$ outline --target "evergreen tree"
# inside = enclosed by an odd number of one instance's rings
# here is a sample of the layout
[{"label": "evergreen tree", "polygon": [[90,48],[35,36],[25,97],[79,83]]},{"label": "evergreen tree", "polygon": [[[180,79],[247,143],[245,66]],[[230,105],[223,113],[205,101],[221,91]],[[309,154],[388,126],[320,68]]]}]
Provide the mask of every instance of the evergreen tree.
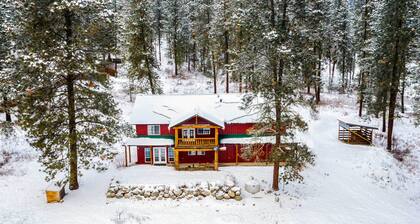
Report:
[{"label": "evergreen tree", "polygon": [[174,60],[174,75],[178,76],[180,67],[185,61],[185,48],[188,43],[188,39],[191,35],[190,33],[186,33],[190,28],[188,23],[189,17],[187,16],[188,12],[188,5],[186,0],[166,0],[162,2],[164,15],[164,26],[166,37],[170,47],[169,48],[170,57]]},{"label": "evergreen tree", "polygon": [[355,2],[356,6],[356,42],[356,50],[358,54],[358,63],[360,66],[358,81],[358,86],[359,116],[362,116],[362,112],[364,107],[364,103],[367,89],[367,80],[369,80],[369,76],[371,68],[372,54],[372,50],[370,46],[373,36],[372,30],[373,24],[373,8],[375,7],[376,1],[374,0],[359,0]]},{"label": "evergreen tree", "polygon": [[337,64],[339,69],[341,73],[341,83],[340,92],[343,93],[346,91],[349,86],[349,73],[351,69],[353,57],[352,50],[351,23],[351,19],[349,10],[349,6],[347,0],[334,0],[332,10],[333,10],[330,14],[331,18],[332,30],[332,35],[334,51],[336,55]]},{"label": "evergreen tree", "polygon": [[16,91],[13,78],[11,76],[15,68],[15,64],[12,59],[13,59],[13,54],[12,50],[13,46],[13,36],[15,23],[14,6],[13,1],[5,0],[0,2],[0,84],[0,112],[4,112],[6,122],[12,122],[11,114],[11,110],[15,104]]},{"label": "evergreen tree", "polygon": [[161,92],[159,80],[156,70],[158,66],[155,58],[154,39],[155,38],[153,26],[152,11],[152,4],[150,0],[130,0],[129,16],[127,23],[127,45],[128,43],[127,52],[128,56],[127,57],[129,65],[128,72],[128,77],[134,81],[136,89],[145,92],[150,91],[153,95]]},{"label": "evergreen tree", "polygon": [[415,41],[416,29],[418,26],[418,13],[417,2],[414,0],[404,0],[400,1],[394,0],[386,0],[380,5],[379,12],[379,20],[376,27],[374,45],[374,66],[373,70],[375,74],[374,85],[376,95],[371,107],[376,108],[380,108],[385,111],[388,107],[387,149],[391,151],[392,147],[394,120],[396,118],[397,96],[400,90],[400,83],[402,75],[410,61],[409,48],[411,42]]},{"label": "evergreen tree", "polygon": [[19,0],[19,24],[20,28],[19,39],[19,68],[16,78],[21,85],[20,90],[24,93],[19,103],[19,123],[27,132],[31,140],[31,145],[41,151],[40,161],[47,176],[48,181],[54,180],[60,182],[63,175],[69,183],[69,189],[74,190],[79,188],[78,177],[82,169],[96,168],[103,169],[107,162],[114,154],[110,149],[112,144],[116,142],[119,128],[117,118],[118,112],[115,104],[109,92],[109,85],[106,74],[100,72],[103,54],[115,48],[115,42],[109,40],[116,37],[107,35],[113,32],[112,16],[113,4],[109,1],[90,1],[54,0],[50,1],[36,0]]},{"label": "evergreen tree", "polygon": [[261,115],[258,126],[253,132],[256,136],[267,134],[275,135],[275,140],[270,157],[274,164],[273,171],[273,189],[278,190],[280,162],[285,161],[283,180],[285,182],[304,179],[299,173],[306,165],[314,163],[314,156],[304,144],[292,144],[296,130],[306,130],[306,124],[297,112],[293,110],[292,106],[305,103],[297,87],[302,81],[301,76],[300,63],[294,56],[296,52],[300,50],[294,39],[301,35],[294,25],[299,23],[295,12],[299,11],[299,1],[279,0],[270,0],[268,5],[264,2],[247,2],[249,13],[249,24],[253,24],[253,34],[249,43],[255,46],[256,53],[252,52],[253,58],[258,66],[249,75],[252,81],[253,91],[244,99],[246,108],[259,111]]}]

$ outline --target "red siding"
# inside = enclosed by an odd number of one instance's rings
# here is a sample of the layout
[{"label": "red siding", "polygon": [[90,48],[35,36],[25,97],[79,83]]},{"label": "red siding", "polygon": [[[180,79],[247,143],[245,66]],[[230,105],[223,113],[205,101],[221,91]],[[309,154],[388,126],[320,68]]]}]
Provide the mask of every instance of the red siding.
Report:
[{"label": "red siding", "polygon": [[252,128],[255,125],[252,123],[234,123],[230,124],[226,124],[224,129],[221,130],[221,134],[248,134],[248,130]]},{"label": "red siding", "polygon": [[[179,152],[180,163],[214,163],[214,151],[207,151],[205,155],[199,155],[189,156],[187,152]],[[246,159],[241,157],[242,145],[238,144],[238,163],[245,162],[264,162],[268,160],[269,153],[271,152],[271,144],[265,144],[259,154],[255,157],[250,159]],[[219,151],[219,163],[236,163],[236,144],[226,144],[226,150],[222,151]]]},{"label": "red siding", "polygon": [[[145,124],[137,124],[136,127],[136,134],[139,135],[148,135],[147,130],[147,125]],[[169,124],[160,124],[160,127],[161,135],[167,135],[174,134],[170,132],[168,128],[169,126]]]},{"label": "red siding", "polygon": [[214,153],[213,151],[212,151],[205,152],[205,155],[194,155],[190,156],[189,157],[188,152],[179,152],[179,155],[180,163],[213,163],[214,161]]}]

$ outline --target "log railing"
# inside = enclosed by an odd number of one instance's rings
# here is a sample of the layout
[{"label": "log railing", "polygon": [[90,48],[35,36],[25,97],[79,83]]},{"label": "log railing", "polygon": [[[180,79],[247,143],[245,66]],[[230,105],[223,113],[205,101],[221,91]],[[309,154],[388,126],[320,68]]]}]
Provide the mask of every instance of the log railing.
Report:
[{"label": "log railing", "polygon": [[187,146],[199,147],[202,146],[215,146],[217,145],[216,140],[216,138],[178,138],[176,144],[176,146],[180,147]]}]

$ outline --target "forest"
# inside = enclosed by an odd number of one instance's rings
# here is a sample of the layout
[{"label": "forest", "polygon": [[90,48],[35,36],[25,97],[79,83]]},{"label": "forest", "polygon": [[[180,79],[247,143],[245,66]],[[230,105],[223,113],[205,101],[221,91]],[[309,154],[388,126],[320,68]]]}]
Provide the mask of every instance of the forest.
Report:
[{"label": "forest", "polygon": [[[213,80],[213,93],[244,92],[244,107],[261,107],[262,113],[256,135],[269,132],[276,136],[276,149],[278,153],[273,154],[274,170],[278,172],[279,161],[293,157],[297,151],[303,152],[296,166],[314,159],[304,144],[292,150],[285,150],[282,145],[283,138],[293,137],[295,130],[306,130],[306,123],[291,109],[299,104],[315,108],[323,102],[323,92],[357,95],[358,116],[366,118],[373,117],[383,119],[381,130],[387,134],[387,150],[392,152],[394,123],[400,114],[406,113],[406,99],[410,99],[410,115],[416,123],[420,122],[419,27],[419,2],[415,0],[270,0],[263,1],[245,0],[96,0],[1,0],[0,25],[0,110],[6,115],[1,127],[5,131],[12,121],[12,114],[31,139],[31,145],[41,152],[40,161],[48,174],[47,181],[63,171],[70,171],[70,189],[77,189],[78,167],[101,169],[104,164],[99,158],[113,158],[111,146],[117,142],[124,127],[118,116],[119,112],[111,93],[107,65],[120,59],[127,70],[128,83],[125,87],[132,101],[135,94],[163,94],[160,69],[162,58],[168,57],[173,68],[172,77],[181,78],[187,73],[197,72]],[[301,178],[293,167],[290,179]],[[258,97],[264,98],[264,105],[253,104]],[[287,125],[287,134],[281,131],[283,123]],[[163,52],[162,47],[167,45],[168,51]],[[223,88],[216,84],[222,80]],[[233,84],[239,87],[232,91]]]}]

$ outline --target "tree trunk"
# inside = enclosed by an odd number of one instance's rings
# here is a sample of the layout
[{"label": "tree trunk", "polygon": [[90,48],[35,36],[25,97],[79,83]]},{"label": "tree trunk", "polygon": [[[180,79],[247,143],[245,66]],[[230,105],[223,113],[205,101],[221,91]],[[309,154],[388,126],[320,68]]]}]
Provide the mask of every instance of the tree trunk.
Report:
[{"label": "tree trunk", "polygon": [[383,115],[382,118],[382,132],[384,132],[385,134],[386,130],[386,107],[384,107],[382,114]]},{"label": "tree trunk", "polygon": [[[316,85],[315,92],[316,100],[316,104],[319,104],[321,100],[320,91],[321,93],[321,67],[322,53],[321,46],[318,46],[318,60],[317,65],[318,69],[317,70]],[[320,42],[319,45],[321,45]]]},{"label": "tree trunk", "polygon": [[[401,96],[401,113],[405,113],[405,101],[404,99],[405,95],[406,79],[406,71],[404,67],[403,67],[403,71],[401,72],[402,74],[402,79],[401,94],[400,92]],[[404,66],[405,64],[405,55],[403,55],[402,60],[402,65]]]},{"label": "tree trunk", "polygon": [[[71,74],[67,74],[67,83],[68,117],[69,146],[69,163],[70,167],[69,178],[69,190],[75,190],[79,188],[78,179],[78,168],[77,164],[78,160],[77,144],[76,121],[75,102],[74,81],[75,79],[74,74],[70,73]],[[69,10],[65,10],[64,14],[65,20],[66,42],[66,48],[68,60],[72,59],[71,58],[70,48],[72,44],[73,35],[72,24],[72,14]]]},{"label": "tree trunk", "polygon": [[225,30],[224,33],[224,61],[225,67],[224,69],[226,77],[226,93],[229,93],[229,74],[227,66],[229,65],[229,52],[228,54],[229,48],[229,34],[227,30]]},{"label": "tree trunk", "polygon": [[215,58],[214,53],[215,52],[211,51],[212,60],[213,74],[213,82],[214,94],[218,93],[217,92],[217,75],[216,71]]},{"label": "tree trunk", "polygon": [[6,96],[3,97],[3,102],[5,110],[5,116],[6,122],[12,122],[10,111],[10,108],[8,100]]},{"label": "tree trunk", "polygon": [[[399,87],[400,75],[398,70],[399,64],[398,65],[400,55],[399,54],[400,48],[399,44],[400,40],[400,38],[397,33],[396,35],[395,33],[395,38],[396,38],[395,42],[393,60],[393,66],[391,76],[389,105],[388,120],[387,146],[387,150],[391,151],[392,150],[393,138],[393,132],[395,113],[396,104],[398,91]],[[401,18],[398,18],[398,25],[397,30],[400,30],[401,26],[402,26],[402,22]],[[396,16],[400,16],[398,12],[398,7],[397,9]]]},{"label": "tree trunk", "polygon": [[[229,74],[227,66],[229,65],[229,34],[228,29],[225,25],[224,30],[224,35],[223,33],[224,39],[224,69],[226,77],[226,93],[229,93]],[[225,12],[224,19],[225,24],[226,24],[227,19],[226,12],[226,0],[224,2],[224,8]]]}]

